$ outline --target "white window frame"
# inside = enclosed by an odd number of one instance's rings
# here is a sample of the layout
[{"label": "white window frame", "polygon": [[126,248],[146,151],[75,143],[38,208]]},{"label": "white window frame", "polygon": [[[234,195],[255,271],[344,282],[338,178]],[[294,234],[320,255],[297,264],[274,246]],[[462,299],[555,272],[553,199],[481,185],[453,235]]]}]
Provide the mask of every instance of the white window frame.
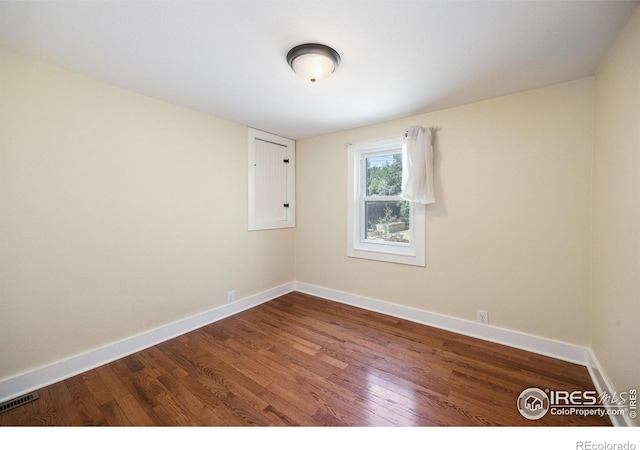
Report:
[{"label": "white window frame", "polygon": [[403,135],[383,139],[350,144],[348,150],[348,246],[347,253],[350,257],[425,267],[425,206],[411,201],[410,216],[410,243],[402,243],[374,241],[367,240],[364,231],[364,205],[367,200],[386,201],[403,201],[399,196],[380,196],[370,197],[366,196],[366,158],[371,156],[397,153],[401,153],[402,149]]}]

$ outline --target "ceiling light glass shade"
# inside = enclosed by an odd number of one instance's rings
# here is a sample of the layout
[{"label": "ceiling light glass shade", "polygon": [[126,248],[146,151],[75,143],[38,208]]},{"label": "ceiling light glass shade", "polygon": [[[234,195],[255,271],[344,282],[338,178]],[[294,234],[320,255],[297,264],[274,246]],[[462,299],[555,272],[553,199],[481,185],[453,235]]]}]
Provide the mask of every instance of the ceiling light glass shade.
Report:
[{"label": "ceiling light glass shade", "polygon": [[290,50],[287,55],[287,61],[294,71],[300,76],[306,80],[313,83],[321,81],[329,77],[335,70],[340,62],[340,57],[338,53],[331,48],[321,44],[303,44]]}]

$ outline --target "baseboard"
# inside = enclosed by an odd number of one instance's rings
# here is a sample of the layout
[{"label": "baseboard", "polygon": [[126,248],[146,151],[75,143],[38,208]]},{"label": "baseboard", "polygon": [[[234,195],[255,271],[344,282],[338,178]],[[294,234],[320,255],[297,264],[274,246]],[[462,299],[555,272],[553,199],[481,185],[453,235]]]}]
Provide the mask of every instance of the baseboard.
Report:
[{"label": "baseboard", "polygon": [[[482,325],[461,319],[335,290],[301,282],[292,282],[250,296],[196,315],[126,339],[8,379],[0,381],[0,403],[68,378],[116,360],[261,304],[295,290],[323,298],[473,337],[533,352],[539,354],[586,366],[599,393],[604,391],[613,392],[595,355],[588,348],[505,329]],[[613,425],[632,426],[625,417],[612,417]]]},{"label": "baseboard", "polygon": [[[593,381],[595,388],[599,395],[603,393],[610,395],[616,391],[608,380],[603,369],[595,355],[590,348],[588,351],[588,361],[587,368]],[[614,426],[626,426],[630,427],[634,426],[626,414],[622,416],[608,416]],[[612,406],[606,402],[605,402],[605,406]]]},{"label": "baseboard", "polygon": [[296,282],[295,287],[297,291],[400,318],[488,341],[497,343],[578,364],[587,366],[589,361],[588,356],[588,348],[576,345],[491,326],[482,325],[474,322],[383,301],[326,288],[301,282]]},{"label": "baseboard", "polygon": [[294,290],[296,284],[292,282],[250,296],[236,301],[138,335],[46,366],[15,377],[0,381],[0,403],[84,372],[116,360],[222,319],[278,297]]}]

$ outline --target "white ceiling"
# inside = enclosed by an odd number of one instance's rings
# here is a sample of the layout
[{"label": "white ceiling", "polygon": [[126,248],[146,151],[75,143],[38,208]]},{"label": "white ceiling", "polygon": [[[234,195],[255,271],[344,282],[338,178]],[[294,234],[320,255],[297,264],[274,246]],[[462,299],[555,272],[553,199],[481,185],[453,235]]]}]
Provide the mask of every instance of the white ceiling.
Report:
[{"label": "white ceiling", "polygon": [[[212,1],[103,1],[31,2],[0,1],[0,46],[140,93],[283,136],[296,139],[398,118],[593,75],[596,67],[635,10],[639,2],[617,1],[395,1],[220,0]],[[304,42],[318,42],[334,47],[340,54],[343,62],[331,78],[319,84],[308,84],[294,74],[284,59],[289,49]]]}]

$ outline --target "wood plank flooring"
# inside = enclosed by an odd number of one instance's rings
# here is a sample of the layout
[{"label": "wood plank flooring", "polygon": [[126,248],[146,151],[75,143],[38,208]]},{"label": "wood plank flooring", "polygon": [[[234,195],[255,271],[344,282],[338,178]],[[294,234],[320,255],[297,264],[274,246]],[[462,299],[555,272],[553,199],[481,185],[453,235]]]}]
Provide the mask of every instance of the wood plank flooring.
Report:
[{"label": "wood plank flooring", "polygon": [[61,426],[99,425],[112,426],[384,426],[589,425],[610,425],[608,418],[547,415],[540,420],[530,421],[522,417],[516,407],[517,396],[527,387],[570,390],[594,390],[585,367],[569,363],[294,292],[166,342],[82,374],[39,390],[40,399],[0,415],[0,425]]}]

